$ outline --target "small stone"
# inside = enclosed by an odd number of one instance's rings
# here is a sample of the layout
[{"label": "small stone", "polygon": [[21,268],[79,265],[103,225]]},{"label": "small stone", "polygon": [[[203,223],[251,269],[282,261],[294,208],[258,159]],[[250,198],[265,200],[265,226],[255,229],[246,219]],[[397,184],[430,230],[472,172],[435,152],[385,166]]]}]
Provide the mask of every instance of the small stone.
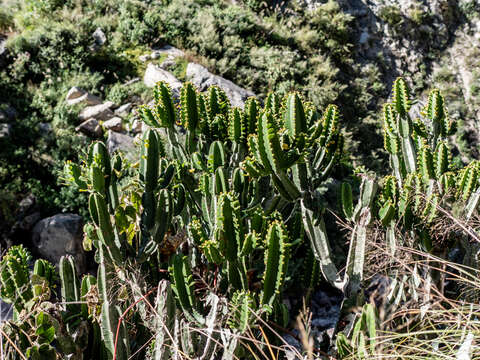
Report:
[{"label": "small stone", "polygon": [[50,135],[52,132],[52,127],[50,123],[39,123],[38,126],[38,128],[40,135],[45,137],[46,136]]},{"label": "small stone", "polygon": [[3,123],[5,124],[0,124],[0,139],[5,139],[10,137],[11,136],[12,126],[11,124],[7,124]]},{"label": "small stone", "polygon": [[102,29],[98,27],[92,35],[95,41],[95,44],[101,46],[105,44],[107,40],[106,36]]},{"label": "small stone", "polygon": [[89,106],[85,108],[80,112],[79,117],[80,120],[86,120],[92,118],[105,121],[113,117],[114,116],[113,112],[111,108],[115,103],[108,101],[104,103],[97,105]]},{"label": "small stone", "polygon": [[103,123],[103,127],[106,129],[119,132],[123,130],[122,123],[122,119],[119,117],[114,117],[109,120],[108,120]]},{"label": "small stone", "polygon": [[128,81],[124,84],[124,86],[128,86],[140,81],[141,79],[138,77],[136,77]]},{"label": "small stone", "polygon": [[87,93],[86,91],[78,87],[74,86],[68,92],[66,96],[66,100],[72,100],[80,97]]},{"label": "small stone", "polygon": [[78,132],[81,132],[88,136],[93,137],[99,137],[103,134],[102,129],[99,123],[96,119],[92,118],[86,120],[79,125],[75,130]]},{"label": "small stone", "polygon": [[78,87],[72,87],[68,92],[66,96],[66,98],[67,104],[72,105],[84,102],[88,105],[97,105],[102,103],[101,99],[97,96],[93,95],[82,89]]},{"label": "small stone", "polygon": [[139,120],[140,119],[135,119],[132,124],[131,130],[132,132],[137,134],[138,133],[142,133],[144,130],[144,122]]},{"label": "small stone", "polygon": [[146,62],[150,59],[150,55],[146,54],[142,55],[141,56],[140,54],[139,59],[141,62]]},{"label": "small stone", "polygon": [[168,59],[164,61],[159,65],[160,67],[161,68],[166,70],[175,66],[176,64],[174,60],[170,60]]},{"label": "small stone", "polygon": [[107,146],[108,152],[112,153],[118,150],[126,153],[130,153],[134,150],[135,146],[134,145],[133,138],[125,134],[123,134],[109,130],[108,133]]},{"label": "small stone", "polygon": [[370,37],[368,32],[367,31],[363,31],[360,36],[359,43],[362,44],[366,44],[369,38]]},{"label": "small stone", "polygon": [[162,47],[163,48],[153,50],[153,51],[150,56],[152,59],[156,59],[160,57],[160,56],[164,54],[168,55],[169,58],[181,57],[185,56],[185,53],[181,50],[177,48],[170,45],[166,45]]},{"label": "small stone", "polygon": [[32,209],[36,203],[36,196],[30,193],[20,201],[18,211],[24,213]]},{"label": "small stone", "polygon": [[126,103],[117,108],[114,112],[115,115],[124,117],[127,116],[132,108],[132,104],[130,103]]}]

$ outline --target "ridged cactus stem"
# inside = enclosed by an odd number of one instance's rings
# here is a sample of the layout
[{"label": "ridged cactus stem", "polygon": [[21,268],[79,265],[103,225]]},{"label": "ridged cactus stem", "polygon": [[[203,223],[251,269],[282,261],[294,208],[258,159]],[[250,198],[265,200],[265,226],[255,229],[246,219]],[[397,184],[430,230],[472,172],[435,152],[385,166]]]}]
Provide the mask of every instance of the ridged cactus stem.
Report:
[{"label": "ridged cactus stem", "polygon": [[414,145],[413,140],[409,135],[408,137],[402,138],[402,146],[403,158],[405,162],[405,166],[407,173],[412,173],[416,171],[416,153]]},{"label": "ridged cactus stem", "polygon": [[99,256],[99,264],[97,272],[97,285],[100,299],[104,302],[109,300],[109,291],[111,290],[110,286],[112,285],[111,280],[113,268],[111,262],[108,262],[106,255],[107,251],[103,245],[101,245],[98,250]]},{"label": "ridged cactus stem", "polygon": [[349,295],[357,293],[360,289],[361,282],[363,278],[363,268],[365,255],[366,235],[366,224],[369,220],[370,214],[368,209],[361,215],[360,223],[355,225],[352,234],[350,246],[347,261],[346,269],[347,281],[349,289],[348,290]]},{"label": "ridged cactus stem", "polygon": [[129,338],[125,323],[121,316],[121,311],[119,307],[107,301],[102,304],[101,317],[101,332],[104,344],[107,351],[108,360],[128,360],[130,355],[129,344]]},{"label": "ridged cactus stem", "polygon": [[308,176],[307,165],[304,163],[300,163],[295,165],[292,167],[292,173],[294,182],[298,189],[299,189],[304,193],[308,191],[309,189]]},{"label": "ridged cactus stem", "polygon": [[402,164],[398,154],[393,154],[391,155],[390,156],[391,161],[391,165],[393,168],[394,174],[397,179],[400,186],[402,186],[404,173],[402,170]]},{"label": "ridged cactus stem", "polygon": [[467,221],[471,218],[474,212],[478,207],[480,203],[480,188],[479,188],[474,192],[472,193],[466,205],[465,210],[465,216]]},{"label": "ridged cactus stem", "polygon": [[180,255],[174,255],[171,271],[171,275],[173,280],[173,288],[184,314],[188,320],[196,322],[200,324],[204,324],[205,320],[197,309],[197,304],[194,293],[194,287],[193,276],[187,258]]},{"label": "ridged cactus stem", "polygon": [[393,220],[390,225],[388,227],[386,233],[386,242],[389,255],[393,257],[395,254],[397,246],[396,242],[395,229],[395,223]]},{"label": "ridged cactus stem", "polygon": [[175,341],[173,337],[176,314],[176,308],[174,295],[172,291],[170,283],[166,280],[161,280],[158,286],[155,308],[156,312],[155,321],[155,330],[156,334],[155,339],[155,345],[153,353],[153,360],[166,360],[171,359],[171,347],[176,346]]},{"label": "ridged cactus stem", "polygon": [[123,264],[124,257],[122,254],[122,246],[119,242],[119,239],[115,235],[112,224],[110,216],[107,209],[107,205],[104,197],[99,194],[95,193],[91,195],[91,196],[95,205],[96,211],[98,218],[99,237],[101,241],[104,245],[108,251],[113,261],[118,264]]},{"label": "ridged cactus stem", "polygon": [[62,301],[66,303],[66,307],[68,312],[74,313],[78,313],[80,307],[78,303],[80,300],[80,288],[78,279],[76,273],[73,257],[69,256],[63,256],[60,260],[59,266],[59,270],[61,282],[61,287]]},{"label": "ridged cactus stem", "polygon": [[265,267],[262,304],[264,304],[272,306],[280,292],[285,276],[288,264],[288,247],[286,230],[280,222],[275,221],[270,226],[267,233],[266,238]]},{"label": "ridged cactus stem", "polygon": [[47,261],[42,259],[36,259],[34,266],[34,270],[31,279],[32,286],[33,292],[35,297],[40,296],[44,293],[44,288],[45,286],[49,287],[53,285],[55,281],[56,275],[55,267]]},{"label": "ridged cactus stem", "polygon": [[346,292],[350,295],[354,295],[360,290],[363,277],[363,270],[365,255],[366,237],[367,227],[371,220],[371,209],[376,193],[377,187],[375,179],[370,179],[364,176],[360,189],[360,197],[356,206],[354,219],[355,223],[350,244],[346,267],[345,278],[344,282],[347,287]]},{"label": "ridged cactus stem", "polygon": [[210,310],[205,319],[205,323],[203,332],[201,335],[201,339],[198,347],[200,350],[198,359],[201,360],[212,359],[216,353],[220,338],[220,333],[217,328],[218,324],[222,322],[223,313],[222,311],[224,307],[220,298],[216,295],[212,293],[207,298],[206,303]]},{"label": "ridged cactus stem", "polygon": [[343,288],[343,283],[338,278],[338,271],[331,259],[330,252],[330,247],[328,241],[327,234],[323,217],[315,220],[313,211],[307,208],[306,207],[303,201],[301,203],[302,218],[306,234],[310,240],[314,254],[317,259],[320,263],[320,267],[323,274],[327,281],[338,288]]},{"label": "ridged cactus stem", "polygon": [[175,128],[167,128],[165,130],[167,134],[169,142],[170,143],[172,152],[175,158],[182,163],[186,163],[188,158],[187,155],[186,151],[183,146],[182,146],[178,140],[177,132],[176,132]]},{"label": "ridged cactus stem", "polygon": [[229,284],[236,290],[246,290],[248,287],[246,270],[244,260],[241,256],[240,258],[227,262],[227,269]]},{"label": "ridged cactus stem", "polygon": [[186,142],[186,148],[189,154],[193,153],[196,146],[196,138],[195,133],[197,126],[199,122],[199,117],[197,99],[196,91],[192,83],[186,82],[182,88],[180,96],[181,107],[181,111],[180,113],[182,124],[188,131]]},{"label": "ridged cactus stem", "polygon": [[[81,298],[80,298],[82,302],[86,302],[86,297],[90,290],[91,290],[92,286],[96,286],[97,282],[95,277],[91,275],[87,275],[82,278],[81,285]],[[89,316],[89,312],[88,305],[85,303],[81,305],[81,306],[82,317],[87,320]]]}]

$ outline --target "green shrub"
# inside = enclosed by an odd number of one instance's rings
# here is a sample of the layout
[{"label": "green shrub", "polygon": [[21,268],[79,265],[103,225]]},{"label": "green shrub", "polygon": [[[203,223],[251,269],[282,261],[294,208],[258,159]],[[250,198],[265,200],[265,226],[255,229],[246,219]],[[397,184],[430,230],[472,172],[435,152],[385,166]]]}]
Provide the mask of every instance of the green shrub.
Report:
[{"label": "green shrub", "polygon": [[380,8],[378,15],[382,20],[388,24],[393,28],[395,28],[399,25],[400,25],[403,20],[403,15],[399,7],[395,5],[388,5]]},{"label": "green shrub", "polygon": [[70,0],[64,1],[66,0],[26,0],[26,4],[31,10],[32,11],[42,12],[46,15],[50,14],[61,7],[66,6],[70,6],[71,1]]},{"label": "green shrub", "polygon": [[134,100],[135,96],[136,98],[144,100],[150,97],[150,90],[144,85],[142,81],[139,81],[129,85],[119,83],[115,84],[109,88],[106,97],[106,99],[113,102],[117,105],[121,105],[123,103]]},{"label": "green shrub", "polygon": [[0,32],[5,32],[10,29],[14,27],[14,24],[13,17],[10,12],[10,9],[6,8],[0,8]]}]

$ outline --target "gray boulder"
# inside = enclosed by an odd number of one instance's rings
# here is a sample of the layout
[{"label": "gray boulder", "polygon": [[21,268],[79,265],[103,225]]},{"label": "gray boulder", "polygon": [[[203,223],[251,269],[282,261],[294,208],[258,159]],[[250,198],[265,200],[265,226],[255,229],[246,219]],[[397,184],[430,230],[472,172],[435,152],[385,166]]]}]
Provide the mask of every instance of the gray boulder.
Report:
[{"label": "gray boulder", "polygon": [[108,130],[116,131],[117,132],[121,132],[123,129],[122,123],[122,119],[119,117],[114,117],[108,120],[103,123],[103,127]]},{"label": "gray boulder", "polygon": [[182,84],[174,75],[167,71],[152,63],[149,63],[145,72],[144,77],[144,84],[148,87],[154,87],[157,82],[163,81],[169,84],[172,90],[173,95],[178,98]]},{"label": "gray boulder", "polygon": [[132,104],[131,103],[127,103],[120,106],[116,109],[115,108],[114,114],[117,116],[124,117],[128,115],[132,108]]},{"label": "gray boulder", "polygon": [[189,63],[186,72],[186,77],[194,84],[198,87],[200,91],[205,91],[210,86],[214,85],[218,86],[224,90],[231,103],[232,106],[243,108],[246,99],[251,96],[256,96],[253,92],[240,87],[232,82],[222,77],[210,73],[206,68],[201,65],[193,63]]},{"label": "gray boulder", "polygon": [[83,236],[83,220],[79,215],[73,214],[58,214],[51,217],[43,219],[36,224],[32,233],[32,241],[34,246],[40,257],[47,259],[58,266],[61,257],[67,255],[73,256],[77,272],[82,275],[86,270],[86,257],[82,246]]},{"label": "gray boulder", "polygon": [[87,120],[86,120],[76,127],[76,132],[81,132],[86,135],[92,137],[100,137],[103,133],[102,129],[99,123],[96,119],[92,118],[91,118]]},{"label": "gray boulder", "polygon": [[82,110],[79,115],[79,119],[83,121],[92,118],[105,121],[113,117],[115,115],[111,109],[114,103],[110,101],[105,102],[105,103],[97,105],[87,107]]},{"label": "gray boulder", "polygon": [[108,133],[107,144],[107,148],[110,153],[112,153],[118,150],[124,152],[127,156],[131,154],[135,148],[133,138],[125,134],[123,134],[109,130]]}]

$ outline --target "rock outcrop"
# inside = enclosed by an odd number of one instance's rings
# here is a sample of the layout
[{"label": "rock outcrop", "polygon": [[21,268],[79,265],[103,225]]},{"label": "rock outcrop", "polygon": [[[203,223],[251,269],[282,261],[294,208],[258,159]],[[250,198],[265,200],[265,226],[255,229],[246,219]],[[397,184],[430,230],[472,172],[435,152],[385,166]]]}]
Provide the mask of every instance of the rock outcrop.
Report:
[{"label": "rock outcrop", "polygon": [[145,72],[144,78],[143,80],[145,85],[149,87],[153,87],[158,81],[163,81],[169,84],[172,90],[174,96],[178,97],[182,84],[174,75],[167,71],[152,63],[149,63]]},{"label": "rock outcrop", "polygon": [[122,119],[119,117],[114,117],[108,120],[103,123],[103,127],[108,130],[117,131],[115,132],[120,132],[123,130]]},{"label": "rock outcrop", "polygon": [[83,121],[92,118],[105,121],[113,117],[115,115],[111,109],[113,107],[114,103],[110,101],[106,102],[98,105],[89,106],[85,108],[81,111],[79,115],[79,119]]},{"label": "rock outcrop", "polygon": [[133,138],[128,135],[109,130],[108,133],[107,146],[108,152],[112,153],[118,150],[122,151],[128,155],[133,151],[135,147],[134,143]]},{"label": "rock outcrop", "polygon": [[103,133],[102,129],[99,123],[96,119],[92,118],[86,120],[74,129],[78,132],[81,132],[86,135],[90,137],[100,137]]},{"label": "rock outcrop", "polygon": [[[218,86],[224,90],[232,105],[238,107],[243,107],[246,99],[256,94],[235,84],[231,81],[220,76],[213,74],[206,68],[199,64],[190,62],[187,66],[186,71],[186,79],[192,82],[200,91],[204,91],[209,87],[214,85]],[[185,56],[184,52],[167,44],[163,48],[155,50],[149,55],[142,55],[140,61],[145,62],[151,59],[156,59],[163,55],[167,55],[167,59],[162,62],[159,66],[153,62],[148,63],[144,76],[144,84],[149,87],[153,87],[158,81],[163,81],[169,84],[174,97],[178,98],[183,83],[167,70],[175,65],[175,58]]]},{"label": "rock outcrop", "polygon": [[246,98],[256,95],[252,92],[240,87],[229,80],[213,74],[201,65],[194,63],[189,63],[186,72],[186,76],[193,84],[197,86],[200,91],[205,91],[210,86],[216,85],[223,89],[230,101],[232,106],[243,108]]}]

